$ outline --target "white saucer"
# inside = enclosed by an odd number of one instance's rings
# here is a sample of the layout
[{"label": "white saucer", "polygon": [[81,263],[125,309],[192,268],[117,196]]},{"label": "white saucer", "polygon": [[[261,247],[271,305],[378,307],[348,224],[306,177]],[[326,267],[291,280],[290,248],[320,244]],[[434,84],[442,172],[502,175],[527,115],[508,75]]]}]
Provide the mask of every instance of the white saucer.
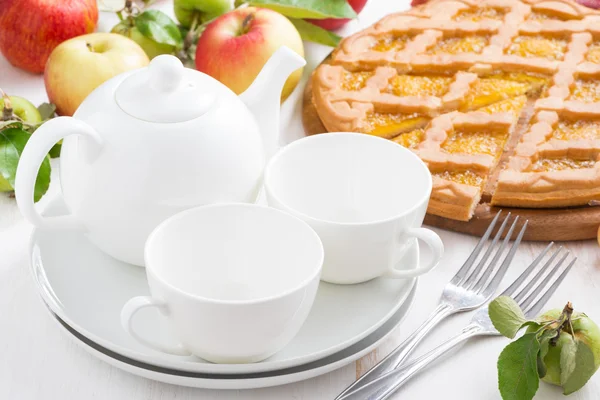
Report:
[{"label": "white saucer", "polygon": [[[36,230],[32,236],[31,251],[33,274],[42,297],[50,309],[76,332],[107,350],[136,361],[174,370],[210,374],[245,374],[278,370],[313,362],[345,349],[368,336],[390,319],[406,300],[416,280],[377,279],[358,285],[336,285],[321,283],[311,312],[300,332],[283,350],[263,362],[252,364],[213,364],[199,358],[171,356],[148,349],[135,341],[121,327],[119,317],[121,308],[126,301],[133,296],[149,294],[144,269],[120,262],[106,255],[92,245],[84,235],[78,233]],[[135,321],[137,332],[143,332],[153,339],[170,343],[175,341],[156,310],[141,311]],[[46,209],[45,215],[61,215],[67,211],[62,199],[58,198],[51,201]],[[418,263],[418,246],[415,242],[407,251],[404,262],[405,268],[414,268]]]},{"label": "white saucer", "polygon": [[366,355],[375,349],[392,333],[398,333],[395,329],[403,320],[413,303],[416,290],[416,283],[403,304],[390,319],[374,332],[353,345],[341,351],[317,361],[300,366],[275,371],[249,374],[206,374],[173,370],[139,362],[113,352],[84,337],[59,318],[49,309],[50,314],[66,335],[91,354],[104,361],[122,370],[145,378],[176,385],[210,389],[249,389],[281,385],[295,382],[316,377],[340,368]]}]

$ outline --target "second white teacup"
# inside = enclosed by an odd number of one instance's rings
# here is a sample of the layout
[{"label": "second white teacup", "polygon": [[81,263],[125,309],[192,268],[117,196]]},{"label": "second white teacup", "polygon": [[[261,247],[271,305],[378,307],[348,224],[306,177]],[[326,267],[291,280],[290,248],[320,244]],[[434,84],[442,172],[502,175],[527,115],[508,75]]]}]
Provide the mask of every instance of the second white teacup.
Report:
[{"label": "second white teacup", "polygon": [[[320,235],[325,251],[325,259],[321,279],[332,283],[349,284],[363,282],[381,276],[396,278],[411,278],[427,272],[437,264],[443,255],[443,244],[438,235],[431,230],[421,227],[426,211],[432,187],[432,178],[427,167],[413,152],[391,141],[368,135],[353,133],[330,133],[311,136],[298,140],[280,150],[270,161],[265,171],[265,190],[269,205],[290,213],[306,221]],[[433,257],[427,265],[412,269],[404,269],[399,263],[413,238],[421,239],[432,249]]]},{"label": "second white teacup", "polygon": [[[299,331],[310,311],[317,291],[323,258],[323,248],[318,236],[305,222],[291,215],[271,208],[242,203],[203,206],[182,212],[168,219],[156,228],[150,236],[145,247],[146,272],[151,295],[131,298],[123,307],[121,317],[123,327],[137,341],[155,350],[176,355],[195,355],[210,361],[220,363],[245,363],[263,360],[283,348]],[[149,338],[148,332],[136,332],[131,321],[139,309],[156,306],[162,312],[181,344],[174,346],[159,343]]]}]

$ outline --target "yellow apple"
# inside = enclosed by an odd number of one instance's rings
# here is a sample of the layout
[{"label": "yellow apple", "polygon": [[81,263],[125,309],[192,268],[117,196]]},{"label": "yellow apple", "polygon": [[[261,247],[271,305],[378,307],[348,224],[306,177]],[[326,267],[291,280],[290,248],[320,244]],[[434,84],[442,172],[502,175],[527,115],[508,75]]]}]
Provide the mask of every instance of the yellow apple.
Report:
[{"label": "yellow apple", "polygon": [[81,103],[94,89],[107,80],[121,73],[146,66],[149,62],[148,56],[140,46],[129,38],[113,33],[92,33],[67,40],[55,48],[51,54],[45,67],[44,78],[46,90],[50,101],[56,105],[58,114],[72,116]]},{"label": "yellow apple", "polygon": [[[223,83],[238,95],[248,88],[272,54],[283,45],[288,47],[303,57],[304,53],[302,40],[297,30],[287,18],[277,12],[267,9],[248,7],[234,10],[219,17],[209,24],[198,40],[195,63],[198,70],[211,76]],[[288,96],[296,86],[302,75],[302,67],[290,75],[285,84],[282,93],[282,100]]]}]

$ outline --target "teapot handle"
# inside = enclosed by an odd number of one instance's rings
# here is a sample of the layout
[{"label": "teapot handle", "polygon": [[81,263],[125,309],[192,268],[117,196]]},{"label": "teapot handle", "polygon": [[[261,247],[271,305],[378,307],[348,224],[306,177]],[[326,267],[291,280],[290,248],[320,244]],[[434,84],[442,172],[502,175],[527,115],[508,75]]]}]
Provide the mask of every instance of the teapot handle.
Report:
[{"label": "teapot handle", "polygon": [[57,142],[66,137],[75,134],[79,134],[90,138],[95,144],[102,145],[103,141],[99,134],[85,122],[69,117],[58,117],[45,123],[31,135],[21,155],[17,169],[15,184],[15,197],[20,210],[26,219],[38,228],[45,229],[54,229],[85,230],[84,224],[74,215],[69,215],[54,217],[42,217],[35,208],[33,199],[36,179],[41,165],[50,150]]}]

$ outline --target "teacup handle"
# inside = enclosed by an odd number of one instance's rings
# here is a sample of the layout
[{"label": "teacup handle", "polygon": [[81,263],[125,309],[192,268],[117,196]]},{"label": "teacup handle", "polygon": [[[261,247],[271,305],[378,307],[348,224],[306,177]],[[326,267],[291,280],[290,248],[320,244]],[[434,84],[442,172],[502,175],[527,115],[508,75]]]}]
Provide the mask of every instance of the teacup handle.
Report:
[{"label": "teacup handle", "polygon": [[403,241],[407,237],[411,238],[412,237],[419,239],[426,243],[433,253],[432,259],[426,266],[408,270],[400,270],[393,266],[388,270],[384,276],[391,278],[404,279],[419,276],[428,272],[436,266],[444,254],[444,248],[442,240],[436,233],[429,229],[423,228],[412,228],[402,234]]},{"label": "teacup handle", "polygon": [[45,123],[31,135],[21,155],[17,169],[15,184],[15,196],[20,210],[24,217],[37,227],[45,229],[62,229],[85,230],[82,222],[73,215],[69,215],[54,217],[42,217],[34,207],[34,196],[35,184],[39,169],[51,148],[59,141],[67,136],[77,134],[87,137],[99,147],[104,143],[99,134],[91,126],[84,122],[70,117],[58,117]]},{"label": "teacup handle", "polygon": [[157,351],[173,355],[182,356],[188,356],[193,355],[180,344],[172,346],[159,343],[153,341],[145,338],[137,334],[133,328],[132,323],[133,318],[138,311],[144,308],[155,307],[159,309],[164,313],[169,314],[168,306],[163,302],[155,299],[149,296],[139,296],[130,299],[123,307],[121,311],[121,324],[125,331],[136,340],[147,347]]}]

